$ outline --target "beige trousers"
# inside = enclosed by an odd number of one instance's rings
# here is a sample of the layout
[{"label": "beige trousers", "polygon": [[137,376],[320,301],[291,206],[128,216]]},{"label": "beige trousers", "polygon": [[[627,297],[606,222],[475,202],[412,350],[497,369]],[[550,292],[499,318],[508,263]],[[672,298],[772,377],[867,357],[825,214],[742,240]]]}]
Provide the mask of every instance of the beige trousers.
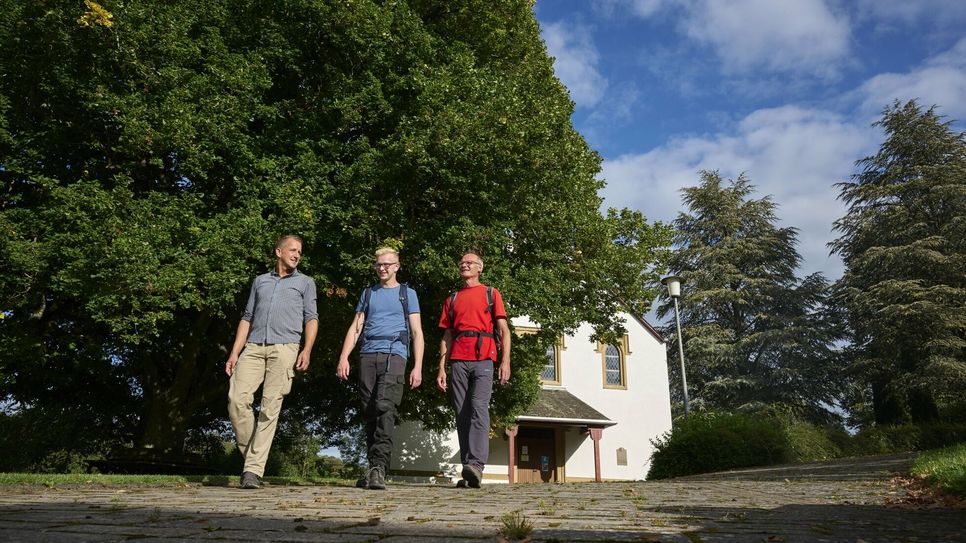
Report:
[{"label": "beige trousers", "polygon": [[[243,471],[251,472],[262,477],[276,430],[284,396],[290,392],[294,375],[294,368],[298,353],[299,343],[266,345],[248,343],[239,357],[230,380],[228,411],[236,436],[237,445],[245,460]],[[256,390],[263,385],[257,425],[252,407]]]}]

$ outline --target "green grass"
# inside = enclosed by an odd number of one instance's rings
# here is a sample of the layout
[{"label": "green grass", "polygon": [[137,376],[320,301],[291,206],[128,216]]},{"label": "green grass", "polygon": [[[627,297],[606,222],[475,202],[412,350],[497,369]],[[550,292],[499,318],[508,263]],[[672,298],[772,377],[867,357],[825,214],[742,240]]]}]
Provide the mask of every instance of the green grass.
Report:
[{"label": "green grass", "polygon": [[914,463],[911,469],[912,474],[939,486],[947,493],[966,498],[966,443],[923,453]]},{"label": "green grass", "polygon": [[[208,486],[227,486],[237,483],[238,476],[214,475],[125,475],[103,474],[57,474],[35,473],[0,473],[0,485],[42,485],[50,487],[63,485],[140,486],[178,486],[188,484],[200,484]],[[309,485],[354,485],[354,481],[331,478],[265,477],[265,481],[272,485],[288,486]]]},{"label": "green grass", "polygon": [[501,518],[501,524],[498,529],[498,533],[508,540],[512,541],[517,540],[524,540],[533,531],[534,527],[533,523],[524,515],[518,511],[505,513]]}]

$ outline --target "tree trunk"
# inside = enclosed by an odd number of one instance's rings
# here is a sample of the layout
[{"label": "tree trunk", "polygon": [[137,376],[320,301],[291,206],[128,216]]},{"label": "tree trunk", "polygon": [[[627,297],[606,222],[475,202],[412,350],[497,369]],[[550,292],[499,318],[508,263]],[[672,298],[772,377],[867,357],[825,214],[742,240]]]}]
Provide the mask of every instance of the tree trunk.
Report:
[{"label": "tree trunk", "polygon": [[178,315],[192,324],[185,327],[185,334],[171,346],[175,348],[174,358],[167,367],[165,363],[169,362],[162,353],[154,353],[150,360],[145,360],[145,413],[141,428],[141,434],[136,444],[138,454],[161,460],[183,460],[186,434],[191,418],[210,396],[202,392],[209,377],[205,370],[208,360],[203,348],[203,341],[206,337],[211,320],[210,312],[204,311],[188,315]]},{"label": "tree trunk", "polygon": [[888,385],[886,381],[876,381],[872,383],[873,405],[876,425],[890,425],[905,423],[905,414],[904,403]]},{"label": "tree trunk", "polygon": [[922,387],[917,387],[910,390],[907,398],[910,415],[913,423],[918,424],[937,421],[939,418],[939,410],[932,392]]}]

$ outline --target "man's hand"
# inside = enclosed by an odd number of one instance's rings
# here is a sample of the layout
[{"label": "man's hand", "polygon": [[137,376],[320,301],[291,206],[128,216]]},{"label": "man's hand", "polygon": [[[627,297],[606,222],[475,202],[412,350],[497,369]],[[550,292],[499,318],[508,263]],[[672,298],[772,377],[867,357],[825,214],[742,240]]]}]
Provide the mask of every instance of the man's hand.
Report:
[{"label": "man's hand", "polygon": [[347,380],[349,375],[350,369],[348,359],[343,358],[338,361],[336,372],[337,377],[343,380]]},{"label": "man's hand", "polygon": [[233,371],[238,359],[238,355],[234,354],[231,354],[226,362],[225,367],[225,373],[230,377],[233,373]]},{"label": "man's hand", "polygon": [[445,392],[447,389],[447,379],[445,370],[441,368],[438,373],[436,381],[437,385],[440,390]]},{"label": "man's hand", "polygon": [[498,372],[498,380],[501,385],[505,385],[510,378],[511,373],[509,361],[505,361],[499,365]]},{"label": "man's hand", "polygon": [[309,367],[311,353],[307,348],[299,353],[296,364],[296,369],[300,371],[306,371]]},{"label": "man's hand", "polygon": [[415,368],[411,371],[409,381],[410,387],[414,389],[420,387],[422,380],[422,372],[421,368]]}]

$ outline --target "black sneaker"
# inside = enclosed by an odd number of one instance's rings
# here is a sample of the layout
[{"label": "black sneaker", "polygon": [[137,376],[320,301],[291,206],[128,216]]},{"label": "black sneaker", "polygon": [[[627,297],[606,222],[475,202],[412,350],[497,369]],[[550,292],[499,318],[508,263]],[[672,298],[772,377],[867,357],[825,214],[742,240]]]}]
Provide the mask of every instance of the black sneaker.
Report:
[{"label": "black sneaker", "polygon": [[460,489],[467,488],[468,488],[468,485],[466,480],[465,479],[461,479],[456,483],[455,487]]},{"label": "black sneaker", "polygon": [[261,484],[260,478],[252,472],[246,471],[241,475],[240,484],[241,488],[246,489],[256,489],[260,488]]},{"label": "black sneaker", "polygon": [[467,483],[470,488],[481,488],[482,470],[477,466],[473,464],[468,464],[463,466],[461,474],[463,478]]},{"label": "black sneaker", "polygon": [[368,484],[367,488],[371,490],[382,490],[386,489],[384,468],[381,466],[377,466],[370,469],[367,475],[368,480]]}]

